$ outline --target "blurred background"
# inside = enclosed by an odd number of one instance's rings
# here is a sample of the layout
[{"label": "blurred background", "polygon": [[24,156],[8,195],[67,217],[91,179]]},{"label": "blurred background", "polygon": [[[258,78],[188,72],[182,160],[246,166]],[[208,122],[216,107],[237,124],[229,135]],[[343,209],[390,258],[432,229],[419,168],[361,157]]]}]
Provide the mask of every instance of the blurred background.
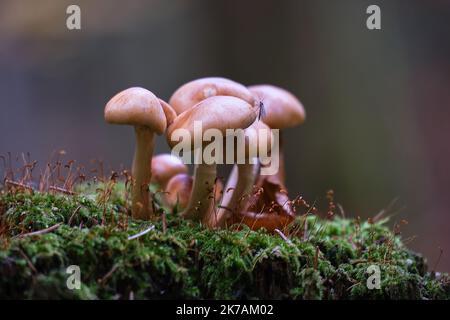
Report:
[{"label": "blurred background", "polygon": [[[130,167],[134,146],[133,130],[128,127],[105,125],[103,118],[103,106],[116,92],[131,86],[144,86],[165,100],[183,83],[203,76],[224,76],[245,84],[270,83],[286,88],[299,97],[308,112],[304,126],[284,131],[289,193],[293,196],[301,194],[311,201],[323,199],[331,187],[347,216],[365,218],[374,216],[396,198],[391,225],[405,218],[410,224],[401,228],[405,237],[413,237],[408,245],[427,256],[430,268],[435,268],[442,247],[443,255],[436,270],[450,271],[450,54],[450,1],[419,1],[312,0],[306,1],[172,0],[128,0],[66,1],[0,0],[0,154],[28,152],[43,167],[54,150],[65,150],[68,158],[87,165],[93,159],[102,159],[109,168]],[[70,31],[66,27],[66,7],[75,3],[81,7],[81,30]],[[380,6],[382,30],[371,31],[366,28],[366,9],[371,3]],[[157,140],[157,152],[169,151],[163,137]]]}]

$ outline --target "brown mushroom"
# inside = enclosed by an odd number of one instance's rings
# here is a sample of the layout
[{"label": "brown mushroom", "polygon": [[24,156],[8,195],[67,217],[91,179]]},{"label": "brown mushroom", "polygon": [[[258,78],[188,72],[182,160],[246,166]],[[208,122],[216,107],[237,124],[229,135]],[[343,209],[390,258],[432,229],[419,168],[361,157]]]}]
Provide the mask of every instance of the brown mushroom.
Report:
[{"label": "brown mushroom", "polygon": [[[202,78],[191,81],[185,84],[175,91],[169,101],[171,105],[179,115],[191,108],[203,100],[215,96],[230,96],[239,98],[247,102],[253,107],[255,104],[255,100],[253,94],[244,86],[236,82],[229,79],[218,77],[205,77],[207,78]],[[214,176],[208,179],[215,179],[215,169],[214,171]],[[255,114],[258,110],[254,110]]]},{"label": "brown mushroom", "polygon": [[[203,130],[213,129],[217,129],[225,136],[227,129],[242,129],[251,125],[256,118],[255,108],[244,100],[230,96],[213,96],[202,101],[178,115],[168,129],[167,136],[169,145],[173,147],[179,142],[172,139],[172,134],[178,129],[184,129],[189,133],[191,150],[194,151],[194,142],[196,138],[194,134],[194,124],[197,120],[201,122]],[[193,190],[188,205],[182,215],[188,218],[203,222],[207,224],[211,221],[211,213],[214,196],[212,196],[214,189],[216,177],[216,163],[201,163],[196,165],[194,173],[194,179]],[[201,150],[195,150],[197,152],[202,152],[203,146],[200,146]]]},{"label": "brown mushroom", "polygon": [[136,141],[136,145],[132,168],[132,214],[134,218],[143,219],[150,219],[153,213],[153,207],[150,203],[151,196],[148,186],[151,180],[151,170],[150,166],[154,145],[154,133],[161,135],[166,130],[167,122],[167,118],[173,117],[174,111],[167,105],[163,107],[161,101],[151,92],[143,88],[133,87],[118,93],[105,105],[104,116],[106,122],[114,124],[118,124],[133,125],[135,129]]},{"label": "brown mushroom", "polygon": [[[272,129],[283,129],[296,126],[302,124],[304,121],[306,116],[304,108],[301,102],[291,93],[281,88],[270,85],[254,85],[247,88],[253,93],[257,99],[263,103],[264,109],[264,116],[262,120]],[[282,148],[282,136],[280,131],[279,162],[279,174],[280,180],[284,185],[285,181],[285,173],[284,158]]]},{"label": "brown mushroom", "polygon": [[[245,207],[241,210],[235,210],[231,218],[227,223],[243,223],[254,229],[264,228],[270,231],[283,228],[293,221],[295,216],[284,185],[285,178],[283,154],[280,144],[279,163],[279,170],[277,174],[270,176],[260,176],[257,183],[258,190],[253,196],[251,200],[247,200],[248,207]],[[262,104],[264,111],[263,121],[272,129],[282,129],[295,126],[301,124],[305,119],[305,112],[303,106],[297,98],[286,90],[270,85],[256,85],[248,88]],[[238,170],[233,170],[232,175],[230,179],[232,183],[238,179]]]}]

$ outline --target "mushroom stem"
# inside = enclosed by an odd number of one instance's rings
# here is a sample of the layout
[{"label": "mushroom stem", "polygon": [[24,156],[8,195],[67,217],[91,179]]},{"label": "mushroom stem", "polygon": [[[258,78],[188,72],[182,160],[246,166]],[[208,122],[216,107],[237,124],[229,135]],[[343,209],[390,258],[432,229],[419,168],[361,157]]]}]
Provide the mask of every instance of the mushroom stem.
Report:
[{"label": "mushroom stem", "polygon": [[148,128],[144,126],[135,126],[136,145],[132,168],[132,175],[133,179],[132,188],[132,216],[137,219],[148,220],[153,216],[153,208],[150,199],[149,185],[151,178],[151,165],[150,167],[154,145],[154,133]]},{"label": "mushroom stem", "polygon": [[198,221],[205,221],[211,211],[214,200],[214,193],[215,181],[217,173],[216,164],[206,164],[202,163],[195,166],[194,173],[194,179],[192,192],[187,207],[183,213],[183,217]]},{"label": "mushroom stem", "polygon": [[[252,191],[260,170],[260,161],[256,158],[252,160],[256,163],[236,164],[230,176],[231,183],[226,186],[235,189],[228,192],[232,195],[223,198],[222,207],[218,212],[215,227],[224,227],[229,217],[236,212],[239,212],[247,209],[247,205],[252,193]],[[237,174],[237,182],[234,182],[236,179]],[[227,192],[228,188],[224,191]]]},{"label": "mushroom stem", "polygon": [[220,207],[217,213],[217,220],[221,220],[227,218],[231,213],[228,209],[227,205],[230,203],[232,197],[238,181],[238,166],[234,164],[231,172],[228,178],[227,183],[223,191],[223,196],[221,202]]}]

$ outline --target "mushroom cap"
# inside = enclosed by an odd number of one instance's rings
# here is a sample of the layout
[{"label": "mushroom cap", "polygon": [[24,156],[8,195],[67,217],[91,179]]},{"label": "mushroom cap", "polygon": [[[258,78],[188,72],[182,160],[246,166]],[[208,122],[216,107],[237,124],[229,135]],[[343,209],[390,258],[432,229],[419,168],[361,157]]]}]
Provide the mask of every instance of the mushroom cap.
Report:
[{"label": "mushroom cap", "polygon": [[178,141],[172,141],[170,137],[175,130],[182,128],[189,131],[192,149],[194,146],[194,121],[201,121],[203,132],[211,128],[218,129],[225,137],[226,133],[226,129],[244,129],[251,125],[255,120],[257,115],[257,108],[243,100],[232,96],[213,96],[202,101],[179,115],[169,127],[167,133],[167,138],[168,144],[172,147],[178,143]]},{"label": "mushroom cap", "polygon": [[229,79],[218,77],[207,77],[194,80],[183,85],[178,89],[175,92],[169,100],[170,105],[173,107],[177,114],[180,114],[205,99],[214,96],[231,96],[239,98],[247,102],[252,105],[254,104],[254,97],[250,91],[245,86]]},{"label": "mushroom cap", "polygon": [[133,87],[122,91],[115,95],[106,105],[104,111],[104,117],[106,122],[114,124],[122,124],[147,127],[158,134],[162,134],[165,130],[167,125],[166,116],[160,101],[153,93],[143,88],[137,87]]},{"label": "mushroom cap", "polygon": [[170,207],[174,207],[178,203],[179,208],[183,209],[187,207],[192,190],[193,184],[193,178],[189,175],[185,173],[181,173],[173,176],[168,182],[165,191],[167,192],[164,197],[166,205]]},{"label": "mushroom cap", "polygon": [[168,154],[161,154],[153,157],[151,163],[152,178],[152,182],[157,183],[161,186],[165,187],[169,180],[174,176],[181,173],[188,173],[188,168],[182,161],[179,157],[166,153]]},{"label": "mushroom cap", "polygon": [[291,93],[281,88],[271,85],[254,85],[247,88],[264,104],[265,117],[262,120],[270,127],[274,129],[282,129],[299,125],[303,123],[306,116],[304,108],[301,102]]}]

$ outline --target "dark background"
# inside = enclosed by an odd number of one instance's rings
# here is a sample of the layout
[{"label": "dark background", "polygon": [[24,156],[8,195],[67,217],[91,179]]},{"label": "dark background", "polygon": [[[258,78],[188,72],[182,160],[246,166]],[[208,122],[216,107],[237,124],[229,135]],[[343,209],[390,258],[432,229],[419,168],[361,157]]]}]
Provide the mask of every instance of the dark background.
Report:
[{"label": "dark background", "polygon": [[[437,270],[450,270],[450,169],[450,89],[450,1],[366,1],[362,0],[260,1],[162,1],[127,0],[67,1],[0,0],[0,153],[12,152],[15,156],[27,151],[43,166],[53,151],[65,149],[68,157],[86,165],[93,159],[102,159],[110,168],[130,165],[134,144],[132,128],[106,125],[103,120],[103,107],[110,97],[120,90],[136,85],[145,87],[167,100],[176,88],[187,81],[204,76],[225,76],[245,84],[270,83],[286,88],[298,96],[305,105],[308,118],[304,126],[284,131],[289,191],[292,196],[300,193],[310,200],[322,200],[328,188],[333,188],[347,216],[367,218],[374,215],[396,198],[391,225],[405,218],[410,223],[402,228],[405,237],[416,236],[408,245],[428,256],[430,267],[435,267],[441,247],[445,250]],[[82,31],[69,31],[66,27],[66,8],[70,3],[81,6]],[[380,5],[382,14],[382,30],[371,31],[366,28],[366,8],[371,4]],[[157,141],[157,152],[168,151],[164,138]]]}]

